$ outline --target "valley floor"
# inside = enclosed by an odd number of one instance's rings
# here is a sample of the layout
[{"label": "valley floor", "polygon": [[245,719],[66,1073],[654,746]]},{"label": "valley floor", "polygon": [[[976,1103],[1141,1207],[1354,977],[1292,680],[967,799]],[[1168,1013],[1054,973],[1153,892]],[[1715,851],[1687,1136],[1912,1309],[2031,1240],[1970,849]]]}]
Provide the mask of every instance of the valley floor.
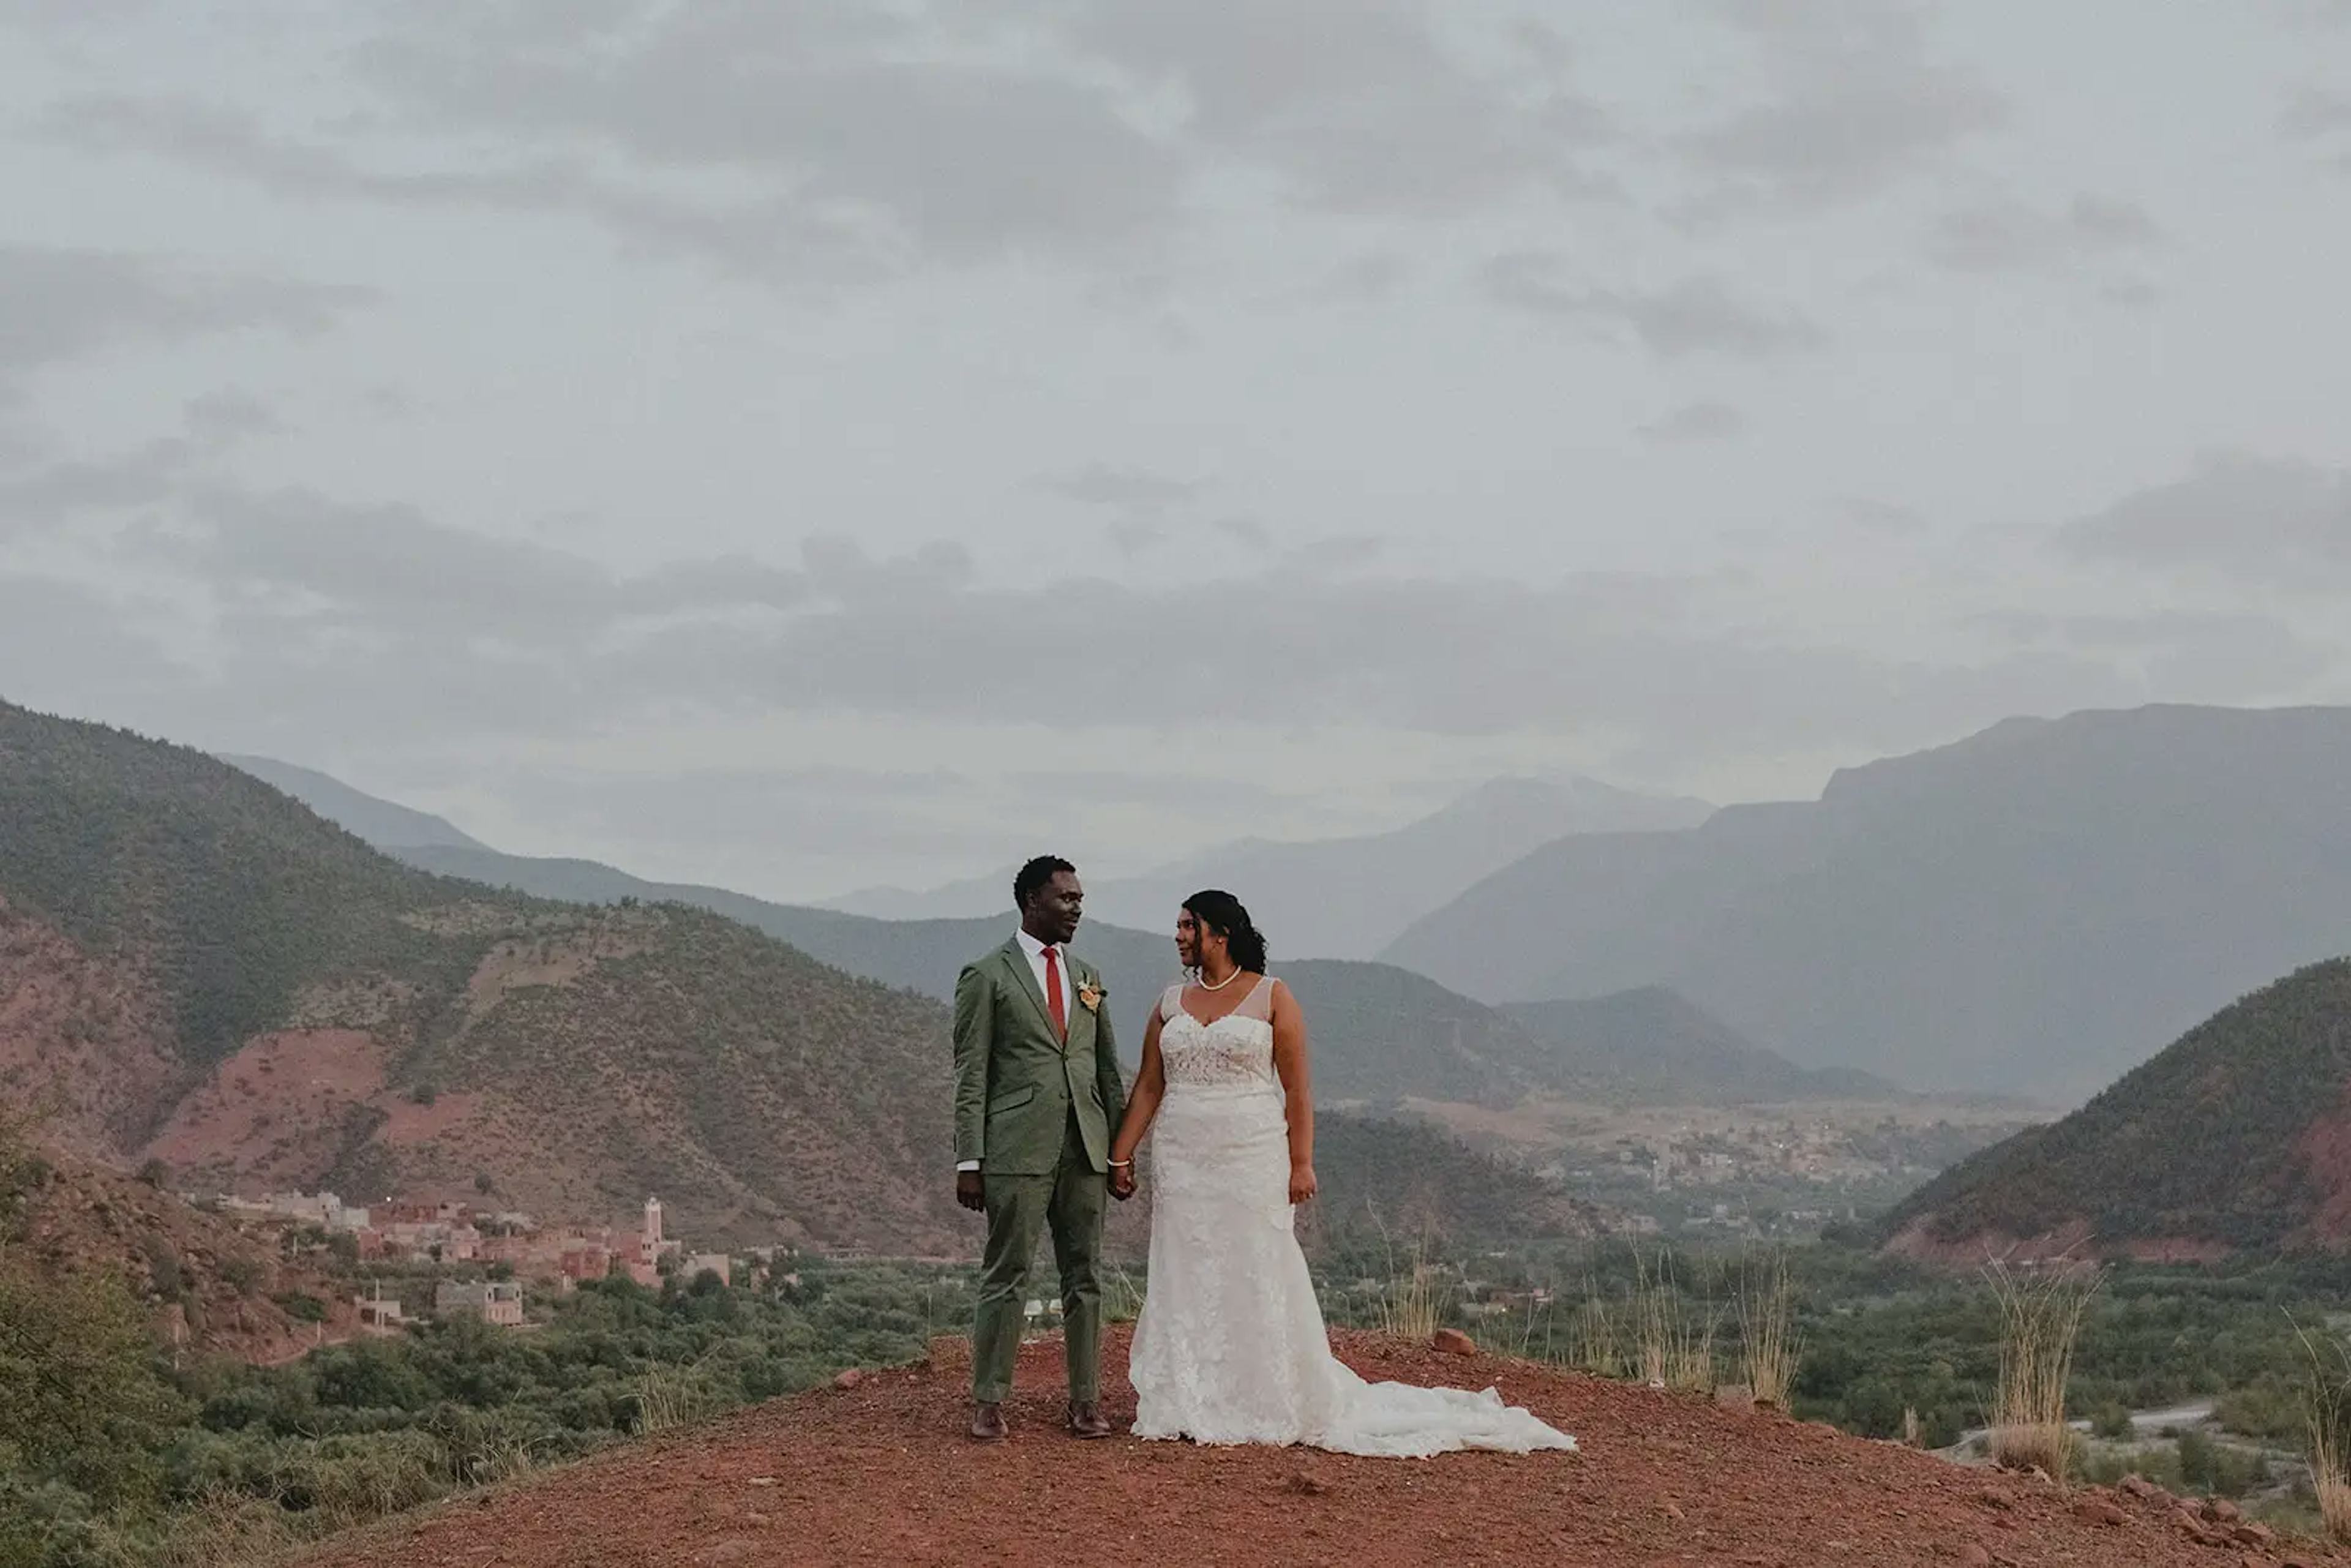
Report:
[{"label": "valley floor", "polygon": [[[1369,1377],[1499,1388],[1580,1438],[1579,1455],[1451,1455],[1426,1461],[1371,1460],[1301,1450],[1208,1449],[1127,1439],[1080,1444],[1059,1430],[1059,1344],[1046,1340],[1023,1350],[1009,1445],[977,1447],[964,1437],[964,1373],[944,1343],[935,1364],[893,1370],[595,1458],[535,1483],[401,1519],[346,1538],[307,1562],[314,1568],[404,1568],[496,1563],[507,1568],[709,1564],[1068,1563],[1382,1565],[1541,1563],[1573,1568],[1738,1564],[1744,1568],[1882,1567],[1943,1563],[2115,1568],[2210,1568],[2351,1561],[2314,1544],[2193,1539],[2175,1500],[2057,1489],[2037,1479],[1959,1468],[1902,1448],[1850,1438],[1822,1427],[1493,1357],[1463,1358],[1376,1336],[1340,1333],[1342,1355]],[[1123,1392],[1126,1332],[1106,1346],[1106,1380]],[[1111,1408],[1122,1427],[1134,1412],[1129,1393]]]}]

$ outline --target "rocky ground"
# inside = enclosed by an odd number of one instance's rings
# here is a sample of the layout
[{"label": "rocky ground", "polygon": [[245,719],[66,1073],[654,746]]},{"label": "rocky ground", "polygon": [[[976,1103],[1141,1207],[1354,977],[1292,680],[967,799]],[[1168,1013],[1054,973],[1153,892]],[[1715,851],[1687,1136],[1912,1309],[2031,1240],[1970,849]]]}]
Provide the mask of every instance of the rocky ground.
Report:
[{"label": "rocky ground", "polygon": [[[314,1568],[631,1568],[639,1564],[995,1563],[1290,1565],[1542,1563],[1579,1568],[1729,1564],[1756,1568],[1951,1564],[2103,1568],[2272,1568],[2351,1561],[2315,1542],[2273,1539],[2262,1527],[2208,1515],[2157,1490],[2062,1490],[2041,1479],[1967,1469],[1810,1424],[1509,1361],[1343,1333],[1340,1353],[1368,1377],[1499,1388],[1580,1438],[1578,1455],[1450,1455],[1426,1461],[1370,1460],[1296,1449],[1209,1449],[1125,1438],[1081,1444],[1060,1430],[1059,1345],[1036,1343],[1023,1353],[1009,1444],[978,1447],[965,1438],[964,1370],[947,1341],[928,1365],[851,1376],[841,1385],[611,1454],[491,1497],[464,1500],[350,1538],[311,1560]],[[1111,1384],[1123,1392],[1124,1333],[1105,1356]],[[1134,1412],[1129,1394],[1113,1405],[1122,1427]]]}]

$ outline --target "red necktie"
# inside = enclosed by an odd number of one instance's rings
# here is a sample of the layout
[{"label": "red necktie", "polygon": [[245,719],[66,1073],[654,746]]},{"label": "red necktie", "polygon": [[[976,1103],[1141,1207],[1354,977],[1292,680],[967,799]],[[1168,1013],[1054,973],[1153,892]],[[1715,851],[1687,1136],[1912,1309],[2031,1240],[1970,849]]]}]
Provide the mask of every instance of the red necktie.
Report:
[{"label": "red necktie", "polygon": [[1066,1009],[1056,948],[1050,945],[1042,947],[1045,967],[1045,988],[1050,1014],[1058,1037],[1065,1042],[1067,1038]]}]

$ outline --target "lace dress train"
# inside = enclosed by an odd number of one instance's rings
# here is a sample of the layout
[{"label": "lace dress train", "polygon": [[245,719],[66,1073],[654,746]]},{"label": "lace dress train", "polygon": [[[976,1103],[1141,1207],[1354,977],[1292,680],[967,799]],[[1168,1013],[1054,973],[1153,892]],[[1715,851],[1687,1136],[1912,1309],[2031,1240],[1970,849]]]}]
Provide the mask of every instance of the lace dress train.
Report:
[{"label": "lace dress train", "polygon": [[1138,1397],[1136,1436],[1216,1444],[1302,1444],[1354,1454],[1416,1458],[1455,1449],[1573,1449],[1574,1440],[1520,1408],[1506,1406],[1496,1393],[1368,1383],[1332,1355],[1288,1199],[1289,1156],[1283,1092],[1272,1064],[1271,982],[1264,979],[1233,1013],[1205,1024],[1182,1009],[1183,986],[1171,988],[1159,1005],[1166,1092],[1155,1124],[1153,1209],[1146,1294],[1134,1336],[1129,1369]]}]

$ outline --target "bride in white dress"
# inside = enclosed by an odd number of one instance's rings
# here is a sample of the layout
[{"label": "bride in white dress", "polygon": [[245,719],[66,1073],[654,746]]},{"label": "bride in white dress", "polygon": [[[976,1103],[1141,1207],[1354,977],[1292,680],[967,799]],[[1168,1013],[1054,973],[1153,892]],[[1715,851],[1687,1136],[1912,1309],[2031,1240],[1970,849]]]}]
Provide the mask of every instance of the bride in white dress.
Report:
[{"label": "bride in white dress", "polygon": [[1332,1354],[1307,1264],[1292,1230],[1292,1207],[1314,1197],[1313,1128],[1303,1012],[1286,987],[1265,975],[1264,941],[1231,894],[1207,891],[1186,902],[1177,925],[1178,954],[1197,980],[1168,988],[1146,1025],[1141,1070],[1111,1154],[1113,1192],[1123,1197],[1134,1191],[1134,1154],[1155,1124],[1153,1219],[1146,1295],[1132,1342],[1131,1377],[1138,1396],[1135,1435],[1212,1444],[1304,1444],[1357,1455],[1422,1456],[1455,1449],[1573,1449],[1574,1440],[1520,1408],[1504,1406],[1498,1394],[1367,1383]]}]

